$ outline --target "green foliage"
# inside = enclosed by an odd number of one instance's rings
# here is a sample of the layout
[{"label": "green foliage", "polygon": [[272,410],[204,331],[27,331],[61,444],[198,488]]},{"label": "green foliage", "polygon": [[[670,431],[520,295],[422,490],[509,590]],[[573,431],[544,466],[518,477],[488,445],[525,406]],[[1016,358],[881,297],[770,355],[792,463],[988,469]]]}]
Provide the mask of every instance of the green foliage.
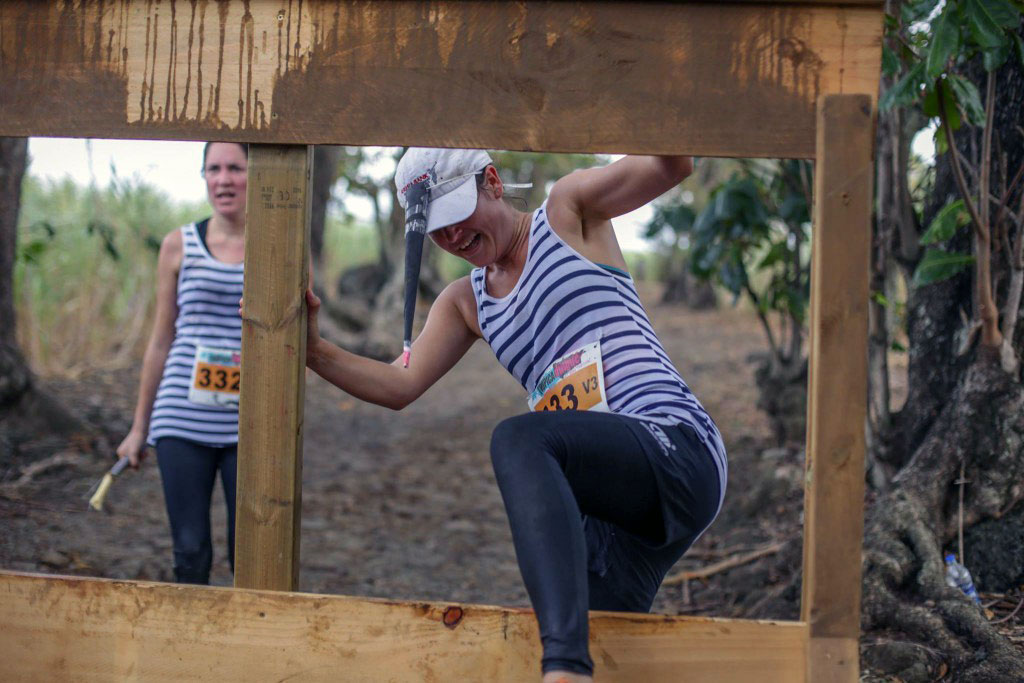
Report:
[{"label": "green foliage", "polygon": [[894,86],[888,89],[880,100],[879,106],[883,111],[896,107],[910,105],[918,101],[921,94],[923,77],[925,68],[924,62],[918,62],[909,69]]},{"label": "green foliage", "polygon": [[692,206],[681,203],[674,203],[670,204],[659,204],[652,218],[645,227],[645,238],[652,239],[657,237],[667,229],[672,231],[679,235],[684,235],[692,231],[696,216],[696,211]]},{"label": "green foliage", "polygon": [[[949,150],[948,135],[966,125],[985,127],[988,113],[977,85],[964,75],[966,66],[979,58],[989,77],[1012,56],[1024,63],[1024,49],[1020,35],[1024,4],[1018,0],[948,0],[940,5],[934,0],[909,0],[902,4],[902,16],[886,18],[887,44],[894,47],[883,69],[889,75],[901,74],[896,83],[885,92],[880,101],[880,108],[915,107],[929,119],[941,119],[943,124],[934,126],[936,151],[942,155]],[[969,267],[974,261],[973,257],[932,248],[926,251],[915,272],[912,285],[922,286],[947,279]],[[945,242],[971,221],[963,200],[979,201],[971,197],[963,197],[941,209],[920,239],[921,245],[934,245]],[[999,106],[997,97],[991,106]]]},{"label": "green foliage", "polygon": [[38,264],[56,236],[56,229],[49,223],[45,221],[40,221],[22,232],[27,233],[20,235],[17,251],[15,255],[15,263]]},{"label": "green foliage", "polygon": [[[705,206],[699,212],[684,204],[658,205],[647,229],[649,238],[661,234],[669,227],[689,239],[691,269],[699,278],[713,280],[732,293],[735,299],[744,296],[750,299],[761,314],[777,313],[802,325],[805,319],[809,292],[808,264],[809,204],[812,176],[810,164],[804,161],[786,160],[774,162],[741,162],[740,169],[714,188]],[[775,352],[781,356],[782,350],[775,347]]]},{"label": "green foliage", "polygon": [[[692,268],[699,277],[715,279],[736,297],[745,292],[752,295],[762,312],[782,311],[802,321],[805,315],[808,283],[798,247],[807,242],[809,225],[809,207],[800,186],[801,170],[805,179],[810,179],[806,162],[784,161],[767,173],[751,170],[744,174],[736,174],[714,191],[712,200],[697,217],[692,230],[693,257]],[[751,269],[765,274],[760,292],[755,292],[751,280]]]},{"label": "green foliage", "polygon": [[[946,93],[951,92],[955,95],[955,99],[950,101],[946,110],[955,116],[954,120],[959,122],[959,117],[954,107],[958,103],[963,107],[967,114],[968,123],[978,126],[984,126],[986,117],[984,107],[981,102],[981,98],[977,88],[974,83],[958,75],[952,74],[946,78],[952,89],[943,89]],[[954,130],[960,126],[956,125]]]},{"label": "green foliage", "polygon": [[926,231],[919,240],[922,245],[929,245],[946,241],[954,235],[958,228],[966,226],[970,221],[963,199],[959,199],[952,202],[939,211]]},{"label": "green foliage", "polygon": [[[902,5],[901,18],[887,17],[888,42],[898,45],[894,50],[887,45],[883,52],[883,72],[890,77],[902,73],[897,83],[886,91],[879,103],[883,111],[896,107],[919,106],[928,117],[936,117],[944,110],[950,118],[950,127],[955,131],[965,122],[978,126],[985,125],[985,112],[976,86],[959,74],[965,64],[980,54],[985,71],[994,72],[1013,55],[1024,64],[1024,45],[1019,34],[1023,4],[1017,0],[971,0],[947,1],[934,17],[937,4],[934,0],[910,0]],[[944,133],[937,133],[937,145],[945,147]]]},{"label": "green foliage", "polygon": [[336,217],[328,214],[324,227],[323,272],[326,283],[335,283],[344,270],[348,268],[378,261],[380,249],[380,234],[374,225],[358,221],[346,214]]},{"label": "green foliage", "polygon": [[972,265],[976,259],[971,255],[947,252],[939,249],[928,249],[924,256],[918,264],[913,277],[912,284],[916,287],[923,286],[947,280]]},{"label": "green foliage", "polygon": [[[390,208],[390,199],[395,193],[393,178],[395,166],[405,148],[399,147],[359,147],[349,146],[341,149],[338,171],[339,186],[336,196],[362,196],[371,202],[374,212],[373,220],[381,227],[388,222],[389,216],[383,212]],[[355,219],[344,202],[339,205],[348,223]]]},{"label": "green foliage", "polygon": [[925,77],[929,80],[933,80],[945,71],[950,58],[957,53],[960,42],[960,26],[952,16],[950,12],[943,12],[933,23],[933,35],[926,58]]},{"label": "green foliage", "polygon": [[474,266],[463,259],[449,253],[441,251],[438,257],[438,267],[442,277],[445,282],[450,282],[470,274]]}]

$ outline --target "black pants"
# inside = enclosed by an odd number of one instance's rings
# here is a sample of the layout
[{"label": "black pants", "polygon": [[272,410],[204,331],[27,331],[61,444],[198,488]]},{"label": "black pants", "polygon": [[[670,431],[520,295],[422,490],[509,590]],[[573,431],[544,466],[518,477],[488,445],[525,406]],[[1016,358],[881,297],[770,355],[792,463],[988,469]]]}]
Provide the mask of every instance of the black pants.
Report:
[{"label": "black pants", "polygon": [[207,446],[179,438],[165,437],[157,441],[156,450],[173,542],[175,580],[179,583],[208,584],[213,555],[212,550],[210,513],[211,499],[217,471],[220,470],[227,510],[228,556],[233,571],[235,506],[237,463],[237,445],[219,447]]},{"label": "black pants", "polygon": [[588,652],[588,609],[639,612],[648,612],[664,575],[712,521],[719,507],[720,482],[714,461],[689,427],[658,427],[636,419],[609,413],[563,411],[528,413],[501,422],[492,435],[491,454],[496,476],[507,511],[518,563],[539,623],[543,652],[543,671],[563,670],[592,674],[593,664]]}]

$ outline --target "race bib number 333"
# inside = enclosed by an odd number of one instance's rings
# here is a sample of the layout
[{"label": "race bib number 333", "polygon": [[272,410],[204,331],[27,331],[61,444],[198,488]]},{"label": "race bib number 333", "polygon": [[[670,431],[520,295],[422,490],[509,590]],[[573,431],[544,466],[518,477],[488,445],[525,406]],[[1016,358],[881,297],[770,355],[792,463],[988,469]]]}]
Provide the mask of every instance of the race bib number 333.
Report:
[{"label": "race bib number 333", "polygon": [[240,351],[236,349],[224,349],[199,346],[196,351],[189,390],[189,401],[200,404],[227,407],[237,407],[239,402],[240,382]]},{"label": "race bib number 333", "polygon": [[593,342],[577,349],[554,361],[548,369],[542,374],[537,386],[528,399],[529,408],[534,411],[557,410],[592,410],[605,412],[609,411],[606,399],[600,347],[600,342]]}]

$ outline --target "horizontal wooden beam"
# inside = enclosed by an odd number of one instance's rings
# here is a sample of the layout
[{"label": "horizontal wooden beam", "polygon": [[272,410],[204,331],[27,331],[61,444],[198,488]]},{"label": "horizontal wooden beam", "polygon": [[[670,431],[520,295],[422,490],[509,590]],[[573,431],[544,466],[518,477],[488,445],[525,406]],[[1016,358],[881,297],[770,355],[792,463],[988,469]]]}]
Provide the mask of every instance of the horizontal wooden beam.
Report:
[{"label": "horizontal wooden beam", "polygon": [[[538,679],[540,650],[535,618],[530,610],[430,603],[403,603],[332,596],[34,575],[0,571],[0,671],[4,680],[122,680],[167,681],[188,680],[247,681],[264,680],[513,681]],[[591,651],[600,681],[792,683],[802,681],[808,629],[801,622],[770,622],[594,613],[591,618]]]},{"label": "horizontal wooden beam", "polygon": [[215,139],[270,143],[410,144],[576,152],[686,153],[725,156],[814,157],[816,98],[827,93],[876,93],[880,73],[882,13],[878,2],[809,3],[633,2],[477,2],[401,0],[386,2],[315,0],[299,3],[271,0],[224,3],[110,1],[71,3],[8,0],[0,4],[0,134],[163,139]]},{"label": "horizontal wooden beam", "polygon": [[[852,5],[882,7],[884,6],[884,0],[722,0],[725,2],[730,2],[737,3],[741,2],[765,4],[774,4],[778,5],[787,4],[811,4],[823,6],[848,6]],[[682,2],[686,2],[691,0],[677,0]]]}]

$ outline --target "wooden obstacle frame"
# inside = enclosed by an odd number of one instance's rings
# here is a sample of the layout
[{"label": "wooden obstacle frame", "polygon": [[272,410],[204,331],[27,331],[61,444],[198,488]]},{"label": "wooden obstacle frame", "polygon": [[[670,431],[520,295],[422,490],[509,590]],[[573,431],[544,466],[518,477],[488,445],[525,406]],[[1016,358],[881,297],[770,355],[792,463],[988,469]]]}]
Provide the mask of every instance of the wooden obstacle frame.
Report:
[{"label": "wooden obstacle frame", "polygon": [[309,144],[425,145],[546,151],[810,158],[816,161],[802,609],[799,622],[782,622],[592,613],[591,646],[599,681],[857,681],[860,589],[869,248],[875,106],[881,54],[881,0],[745,2],[517,2],[265,0],[226,3],[203,0],[18,1],[0,3],[0,135],[222,140],[250,143],[243,354],[235,589],[0,572],[0,676],[5,680],[531,680],[539,674],[540,646],[531,611],[470,605],[400,602],[297,593],[305,346],[303,290],[307,284],[311,157]]}]

